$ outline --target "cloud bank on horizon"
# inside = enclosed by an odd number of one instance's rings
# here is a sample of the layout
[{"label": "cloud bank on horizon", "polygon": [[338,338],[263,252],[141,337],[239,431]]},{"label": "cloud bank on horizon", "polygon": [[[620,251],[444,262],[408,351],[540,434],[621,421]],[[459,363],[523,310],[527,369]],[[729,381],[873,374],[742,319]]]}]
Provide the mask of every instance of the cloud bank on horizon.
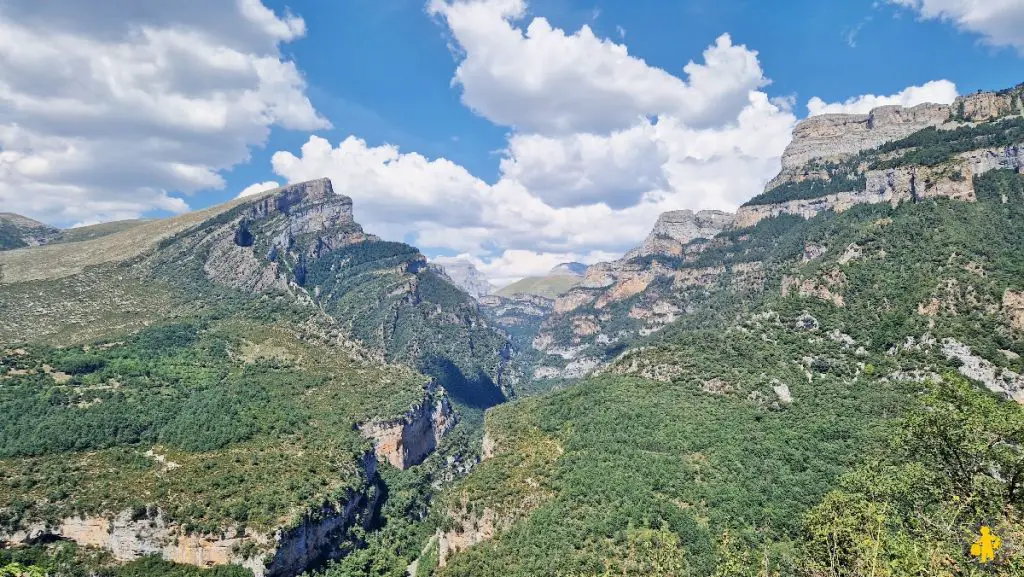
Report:
[{"label": "cloud bank on horizon", "polygon": [[[464,255],[498,283],[545,271],[562,261],[594,262],[614,258],[643,239],[660,212],[684,208],[731,210],[758,192],[775,173],[798,116],[793,99],[772,98],[764,91],[770,82],[756,51],[722,34],[676,76],[629,53],[624,37],[600,38],[588,25],[569,32],[530,12],[526,0],[429,0],[424,11],[446,31],[456,65],[451,85],[467,109],[508,132],[495,181],[488,182],[446,158],[431,158],[390,145],[372,146],[355,134],[334,143],[312,134],[298,150],[279,150],[272,157],[273,180],[252,184],[241,195],[258,193],[283,183],[330,176],[338,192],[354,197],[358,219],[369,230],[386,238],[408,239],[429,254]],[[118,0],[87,8],[77,2],[10,0],[0,10],[0,146],[0,204],[6,209],[67,223],[131,218],[155,209],[181,213],[190,209],[185,199],[172,195],[223,187],[222,171],[248,161],[250,147],[265,144],[272,127],[311,132],[331,125],[310,103],[301,70],[282,54],[282,46],[304,36],[308,27],[300,15],[274,13],[259,0],[221,0],[139,4]],[[927,19],[945,20],[992,43],[1024,48],[1024,26],[1007,26],[1024,18],[1020,3],[999,1],[983,8],[964,0],[889,0]],[[951,101],[958,94],[955,84],[940,79],[890,95],[861,95],[833,104],[816,97],[806,102],[808,113],[864,112],[877,105]]]}]

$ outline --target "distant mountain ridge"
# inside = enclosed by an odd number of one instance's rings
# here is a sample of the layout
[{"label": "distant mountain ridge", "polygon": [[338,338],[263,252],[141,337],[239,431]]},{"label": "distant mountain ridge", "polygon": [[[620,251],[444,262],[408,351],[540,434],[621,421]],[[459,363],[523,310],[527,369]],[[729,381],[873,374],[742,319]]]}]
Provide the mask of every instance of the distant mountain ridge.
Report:
[{"label": "distant mountain ridge", "polygon": [[543,276],[526,277],[498,290],[494,294],[508,298],[518,295],[528,295],[546,298],[555,298],[577,285],[586,273],[588,267],[582,263],[570,262],[557,265],[551,269],[547,275]]},{"label": "distant mountain ridge", "polygon": [[45,244],[60,233],[59,229],[20,215],[12,213],[0,213],[0,250],[8,250]]},{"label": "distant mountain ridge", "polygon": [[458,286],[476,299],[492,293],[495,287],[490,282],[468,259],[444,259],[437,261],[444,273]]}]

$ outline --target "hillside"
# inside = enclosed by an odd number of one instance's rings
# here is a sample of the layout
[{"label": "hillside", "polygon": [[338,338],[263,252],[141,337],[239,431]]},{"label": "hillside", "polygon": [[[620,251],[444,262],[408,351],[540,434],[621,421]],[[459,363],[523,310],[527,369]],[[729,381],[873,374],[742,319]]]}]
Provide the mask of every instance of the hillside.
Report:
[{"label": "hillside", "polygon": [[289,186],[173,219],[135,223],[99,237],[4,252],[0,300],[0,437],[0,541],[26,542],[47,534],[108,550],[121,562],[152,554],[184,564],[240,564],[258,575],[291,575],[364,544],[365,530],[378,524],[379,506],[394,473],[428,460],[429,466],[409,473],[415,482],[429,488],[431,478],[458,464],[469,430],[460,432],[444,458],[431,456],[456,423],[503,399],[509,389],[506,338],[480,315],[472,298],[429,267],[416,248],[378,240],[352,219],[352,200],[334,192],[328,179]]},{"label": "hillside", "polygon": [[553,299],[579,284],[586,273],[587,267],[580,263],[564,263],[554,267],[547,275],[523,278],[504,287],[494,293],[498,296],[506,298],[512,298],[519,295],[534,296]]},{"label": "hillside", "polygon": [[[562,385],[561,390],[496,407],[486,415],[485,459],[447,499],[448,521],[438,539],[438,576],[593,575],[968,575],[976,568],[965,553],[982,524],[1005,537],[1008,549],[990,574],[1019,575],[1020,566],[1024,419],[1024,308],[1024,180],[1020,133],[1021,89],[963,97],[950,107],[878,110],[867,117],[814,118],[798,126],[779,177],[713,238],[692,240],[591,269],[583,283],[558,299],[531,344],[540,359],[533,377]],[[565,378],[597,373],[566,386]],[[830,132],[812,128],[828,122]]]},{"label": "hillside", "polygon": [[9,213],[0,213],[0,251],[3,251],[32,246],[36,246],[46,243],[59,234],[59,230],[42,223],[17,214]]}]

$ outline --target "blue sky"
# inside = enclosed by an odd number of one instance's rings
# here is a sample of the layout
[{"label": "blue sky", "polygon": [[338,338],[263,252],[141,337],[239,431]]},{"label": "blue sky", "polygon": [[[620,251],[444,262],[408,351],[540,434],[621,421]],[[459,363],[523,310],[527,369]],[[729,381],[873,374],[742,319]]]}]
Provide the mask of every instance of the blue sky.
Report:
[{"label": "blue sky", "polygon": [[[529,13],[548,18],[555,26],[574,31],[587,24],[598,34],[627,44],[630,53],[675,74],[719,35],[728,31],[736,42],[757,50],[771,84],[766,91],[773,96],[796,96],[799,114],[807,115],[803,105],[813,95],[832,103],[865,93],[889,94],[936,79],[950,79],[963,91],[1004,88],[1024,81],[1024,66],[1013,48],[984,45],[977,34],[965,33],[943,21],[922,21],[907,9],[870,0],[789,0],[782,2],[723,0],[532,0]],[[444,27],[426,13],[423,0],[273,1],[264,2],[280,13],[288,9],[304,17],[309,27],[308,36],[289,45],[284,52],[305,72],[311,102],[335,127],[318,133],[333,141],[355,133],[372,144],[392,143],[431,157],[446,156],[488,181],[497,178],[496,150],[503,148],[505,130],[477,116],[460,103],[458,90],[450,85],[456,64],[447,46]],[[307,135],[276,129],[266,148],[254,151],[252,162],[235,170],[220,201],[255,181],[272,179],[268,158],[276,150],[297,149]]]},{"label": "blue sky", "polygon": [[966,0],[811,1],[681,0],[253,0],[186,0],[172,4],[111,0],[109,10],[85,9],[72,0],[40,6],[30,0],[14,0],[0,9],[0,59],[13,64],[0,74],[0,206],[64,226],[143,215],[163,216],[227,201],[250,185],[331,175],[337,191],[354,197],[357,217],[371,232],[415,244],[431,256],[464,254],[498,282],[543,270],[564,259],[611,259],[641,239],[662,209],[735,208],[773,175],[794,123],[808,115],[807,101],[816,98],[846,112],[866,112],[873,104],[951,100],[957,93],[1004,88],[1023,81],[1024,3],[994,2],[982,7]]}]

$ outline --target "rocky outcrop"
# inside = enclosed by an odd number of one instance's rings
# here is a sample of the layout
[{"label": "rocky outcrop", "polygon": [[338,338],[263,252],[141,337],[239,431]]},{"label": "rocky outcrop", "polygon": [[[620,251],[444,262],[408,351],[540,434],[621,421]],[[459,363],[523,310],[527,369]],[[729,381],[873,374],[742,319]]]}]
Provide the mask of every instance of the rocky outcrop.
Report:
[{"label": "rocky outcrop", "polygon": [[[971,122],[977,122],[993,120],[1007,115],[1024,113],[1024,105],[1019,97],[1020,87],[1010,90],[997,93],[989,92],[982,92],[958,97],[952,107],[954,113],[962,119]],[[1019,95],[1015,100],[1014,96],[1015,92]]]},{"label": "rocky outcrop", "polygon": [[1009,289],[1004,292],[1002,299],[1002,310],[1012,328],[1019,331],[1024,331],[1024,292],[1009,290]]},{"label": "rocky outcrop", "polygon": [[794,129],[793,139],[784,152],[782,159],[783,173],[802,167],[812,160],[835,160],[874,148],[887,142],[904,138],[924,128],[942,125],[950,119],[951,107],[946,105],[923,104],[910,108],[895,106],[885,106],[876,108],[867,114],[826,114],[812,117],[800,122]]},{"label": "rocky outcrop", "polygon": [[698,238],[711,239],[726,229],[732,224],[734,217],[731,213],[709,210],[694,213],[691,209],[661,213],[651,232],[643,244],[627,253],[622,260],[626,260],[656,254],[670,255],[675,256],[681,254],[684,245]]},{"label": "rocky outcrop", "polygon": [[837,269],[826,274],[820,279],[801,279],[797,277],[787,275],[783,277],[781,285],[781,296],[786,297],[792,294],[796,294],[803,298],[815,298],[829,302],[838,307],[845,307],[845,301],[841,291],[846,285],[846,276]]},{"label": "rocky outcrop", "polygon": [[493,293],[494,287],[479,271],[472,262],[464,259],[444,259],[437,262],[451,281],[476,299]]},{"label": "rocky outcrop", "polygon": [[210,223],[198,244],[208,246],[208,256],[203,266],[207,277],[214,282],[249,292],[261,293],[270,290],[288,290],[290,286],[304,284],[306,262],[338,248],[376,238],[365,233],[353,218],[352,198],[334,193],[330,179],[320,179],[283,187],[240,206]]},{"label": "rocky outcrop", "polygon": [[966,377],[980,382],[989,390],[1024,405],[1024,376],[1008,369],[999,367],[988,360],[974,354],[968,346],[954,339],[948,338],[942,342],[942,352],[947,358],[959,361],[959,372]]},{"label": "rocky outcrop", "polygon": [[398,419],[374,421],[360,425],[359,429],[363,435],[373,440],[377,458],[403,470],[420,463],[436,449],[443,437],[458,421],[458,416],[453,409],[445,391],[432,379],[426,386],[424,398]]},{"label": "rocky outcrop", "polygon": [[552,312],[554,301],[545,297],[525,294],[519,294],[508,298],[494,295],[483,296],[479,300],[480,306],[496,324],[507,329],[529,326],[539,323]]},{"label": "rocky outcrop", "polygon": [[869,170],[864,173],[866,184],[865,189],[861,191],[835,193],[812,199],[796,199],[780,203],[759,205],[745,205],[737,211],[734,226],[738,228],[750,227],[767,218],[787,214],[810,218],[824,211],[842,212],[860,204],[888,203],[895,205],[901,202],[942,197],[965,201],[976,201],[973,178],[989,171],[999,169],[1024,170],[1024,144],[1004,147],[974,150],[957,155],[950,161],[934,167],[922,166],[909,166],[880,170]]},{"label": "rocky outcrop", "polygon": [[494,510],[490,508],[484,508],[480,514],[467,513],[453,518],[455,528],[446,532],[439,532],[438,536],[439,556],[439,567],[445,567],[450,557],[454,554],[465,550],[479,543],[492,539],[497,532],[499,521]]},{"label": "rocky outcrop", "polygon": [[234,564],[249,568],[256,577],[288,577],[299,574],[336,553],[338,544],[347,538],[349,529],[360,523],[369,524],[375,507],[376,493],[370,488],[377,478],[376,462],[371,453],[362,458],[360,492],[349,490],[343,503],[328,503],[315,510],[307,511],[293,527],[280,529],[270,535],[258,533],[250,528],[228,527],[218,534],[196,534],[169,520],[156,508],[140,511],[124,511],[116,515],[67,517],[54,524],[37,523],[15,533],[0,536],[0,542],[29,543],[45,537],[69,540],[81,545],[107,550],[118,561],[131,561],[144,556],[157,555],[168,561],[205,567]]}]

